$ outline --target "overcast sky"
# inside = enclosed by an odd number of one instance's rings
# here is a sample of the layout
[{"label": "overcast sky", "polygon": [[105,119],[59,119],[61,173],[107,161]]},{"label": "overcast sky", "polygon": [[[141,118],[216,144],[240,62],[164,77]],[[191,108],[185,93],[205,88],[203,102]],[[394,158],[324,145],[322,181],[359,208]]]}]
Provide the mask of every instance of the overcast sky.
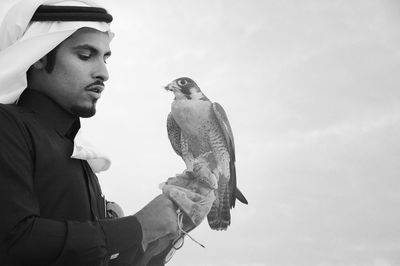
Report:
[{"label": "overcast sky", "polygon": [[[116,34],[111,46],[113,55],[108,62],[110,79],[99,103],[97,115],[82,122],[86,135],[112,157],[113,163],[110,170],[99,175],[106,196],[122,205],[127,214],[133,214],[159,193],[158,184],[184,170],[184,164],[170,146],[165,127],[173,96],[161,88],[177,77],[188,76],[194,79],[210,99],[224,105],[235,135],[238,185],[249,201],[249,206],[238,204],[232,212],[232,226],[225,232],[211,231],[206,222],[193,232],[193,237],[205,245],[203,249],[187,239],[184,248],[177,252],[169,265],[191,265],[228,266],[232,265],[283,266],[400,266],[400,63],[400,2],[395,0],[359,0],[353,1],[299,0],[202,0],[156,0],[102,0],[114,17],[113,30]],[[13,1],[2,0],[0,13]]]}]

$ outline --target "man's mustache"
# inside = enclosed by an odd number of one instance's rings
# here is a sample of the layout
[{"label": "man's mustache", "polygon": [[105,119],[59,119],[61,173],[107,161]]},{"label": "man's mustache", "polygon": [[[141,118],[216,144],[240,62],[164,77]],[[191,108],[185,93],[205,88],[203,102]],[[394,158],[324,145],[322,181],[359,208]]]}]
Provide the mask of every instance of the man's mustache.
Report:
[{"label": "man's mustache", "polygon": [[104,82],[101,80],[96,80],[96,81],[86,86],[85,88],[89,88],[93,86],[97,86],[99,85],[103,87],[105,87]]}]

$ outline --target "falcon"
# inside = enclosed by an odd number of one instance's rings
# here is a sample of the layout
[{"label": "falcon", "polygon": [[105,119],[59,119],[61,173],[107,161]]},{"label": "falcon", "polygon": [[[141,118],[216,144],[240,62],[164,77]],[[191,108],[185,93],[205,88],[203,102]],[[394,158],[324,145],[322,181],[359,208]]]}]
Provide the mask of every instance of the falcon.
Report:
[{"label": "falcon", "polygon": [[175,97],[172,103],[170,112],[167,119],[167,130],[169,139],[174,150],[185,162],[187,172],[192,172],[197,162],[206,160],[209,170],[208,172],[216,179],[215,200],[207,217],[209,225],[213,230],[226,230],[231,222],[230,209],[235,207],[235,200],[237,199],[244,204],[248,204],[247,200],[237,187],[236,183],[235,150],[233,134],[226,113],[220,104],[210,101],[202,92],[197,84],[191,78],[183,77],[173,81],[164,88],[173,92]]}]

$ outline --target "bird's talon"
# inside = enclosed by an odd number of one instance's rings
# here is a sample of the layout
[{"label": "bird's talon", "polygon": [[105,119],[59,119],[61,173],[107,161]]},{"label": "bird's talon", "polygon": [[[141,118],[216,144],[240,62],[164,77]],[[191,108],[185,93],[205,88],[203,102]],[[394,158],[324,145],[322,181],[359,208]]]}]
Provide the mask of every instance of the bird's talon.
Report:
[{"label": "bird's talon", "polygon": [[195,175],[193,171],[189,170],[185,170],[182,174],[182,177],[186,178],[190,178],[191,179],[195,178]]}]

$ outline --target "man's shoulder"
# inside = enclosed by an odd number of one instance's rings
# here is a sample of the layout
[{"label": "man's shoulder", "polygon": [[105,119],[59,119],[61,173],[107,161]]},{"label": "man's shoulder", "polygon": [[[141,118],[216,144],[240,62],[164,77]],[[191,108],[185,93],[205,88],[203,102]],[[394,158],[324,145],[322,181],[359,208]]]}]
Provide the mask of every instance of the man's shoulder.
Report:
[{"label": "man's shoulder", "polygon": [[14,104],[8,104],[0,103],[0,110],[9,111],[13,112],[14,109],[15,111],[21,108],[18,105]]},{"label": "man's shoulder", "polygon": [[[29,111],[23,107],[19,106],[15,104],[0,104],[0,146],[5,145],[12,145],[9,143],[28,143],[29,147],[30,143],[29,139],[31,139],[30,130],[31,132],[30,120],[32,120],[31,116]],[[28,142],[24,142],[25,139]],[[9,144],[5,144],[6,141]]]},{"label": "man's shoulder", "polygon": [[0,124],[5,125],[3,124],[10,123],[18,123],[16,124],[22,123],[25,119],[26,114],[28,113],[26,109],[22,107],[15,104],[1,104],[0,102]]},{"label": "man's shoulder", "polygon": [[13,116],[17,115],[20,111],[19,109],[21,108],[15,104],[4,104],[0,103],[0,117],[5,116]]}]

